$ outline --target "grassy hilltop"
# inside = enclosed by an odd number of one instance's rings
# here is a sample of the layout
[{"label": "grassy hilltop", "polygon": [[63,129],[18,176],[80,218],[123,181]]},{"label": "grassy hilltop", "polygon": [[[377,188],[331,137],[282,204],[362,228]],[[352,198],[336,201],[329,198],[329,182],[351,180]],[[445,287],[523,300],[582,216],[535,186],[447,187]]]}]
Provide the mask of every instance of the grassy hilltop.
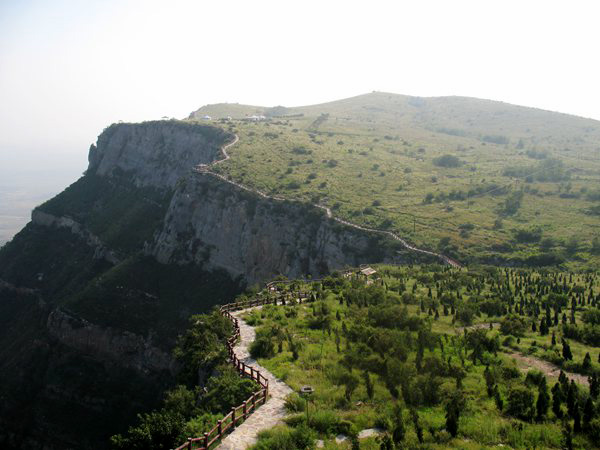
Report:
[{"label": "grassy hilltop", "polygon": [[[356,223],[398,231],[417,244],[443,251],[462,260],[521,265],[553,265],[565,262],[572,268],[597,267],[600,260],[600,189],[600,123],[593,120],[498,102],[460,97],[420,98],[384,93],[373,93],[324,104],[293,108],[278,107],[270,108],[232,104],[208,105],[191,114],[190,120],[201,120],[205,114],[217,119],[231,116],[234,120],[225,126],[239,135],[241,141],[230,149],[231,159],[217,169],[232,178],[265,191],[290,198],[316,202],[330,207],[336,215]],[[270,120],[254,122],[235,120],[262,113]]]}]

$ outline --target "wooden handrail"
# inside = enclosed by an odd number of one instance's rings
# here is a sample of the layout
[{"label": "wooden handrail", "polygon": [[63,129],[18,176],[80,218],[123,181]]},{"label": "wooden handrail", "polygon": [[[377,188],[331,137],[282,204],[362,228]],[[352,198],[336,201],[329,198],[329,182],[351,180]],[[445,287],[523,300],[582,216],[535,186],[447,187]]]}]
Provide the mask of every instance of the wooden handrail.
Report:
[{"label": "wooden handrail", "polygon": [[[253,300],[248,300],[222,305],[219,309],[220,314],[230,320],[233,326],[234,332],[226,341],[226,345],[230,363],[238,372],[243,377],[248,377],[259,385],[260,389],[254,393],[240,405],[233,407],[228,414],[218,421],[216,425],[200,437],[188,438],[188,441],[175,449],[176,450],[192,449],[199,450],[207,450],[213,444],[224,436],[228,430],[236,427],[238,423],[246,419],[258,406],[261,400],[266,403],[268,396],[268,379],[252,366],[248,366],[238,358],[233,349],[237,341],[240,337],[239,321],[229,312],[245,309],[249,307],[258,306],[268,304],[277,304],[278,300],[282,300],[282,298],[260,297]],[[201,446],[196,447],[192,444],[202,442]],[[240,409],[242,414],[238,415]]]}]

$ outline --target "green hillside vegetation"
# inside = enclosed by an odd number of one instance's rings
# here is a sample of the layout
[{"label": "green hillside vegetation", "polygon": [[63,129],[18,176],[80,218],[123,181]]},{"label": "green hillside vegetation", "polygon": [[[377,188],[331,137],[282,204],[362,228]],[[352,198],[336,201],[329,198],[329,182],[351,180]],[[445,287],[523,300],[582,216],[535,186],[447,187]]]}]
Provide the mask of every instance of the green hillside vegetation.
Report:
[{"label": "green hillside vegetation", "polygon": [[[362,281],[335,276],[309,286],[299,284],[291,289],[312,289],[315,301],[304,305],[268,306],[246,313],[246,320],[257,327],[257,338],[251,350],[258,361],[298,392],[303,385],[311,385],[315,391],[308,403],[295,393],[288,398],[290,415],[283,427],[262,433],[257,449],[300,448],[295,430],[309,428],[301,434],[325,441],[325,448],[351,448],[351,440],[337,446],[333,438],[340,433],[351,437],[361,430],[376,427],[386,430],[384,436],[360,439],[360,449],[401,448],[487,448],[501,444],[514,448],[562,448],[570,438],[575,448],[596,448],[600,437],[599,398],[600,355],[597,344],[584,344],[572,329],[600,338],[597,326],[600,284],[597,276],[494,270],[463,272],[433,266],[406,268],[381,266],[382,281],[368,286]],[[516,365],[512,358],[515,354],[550,360],[569,371],[577,371],[590,378],[591,386],[570,384],[562,375],[558,378],[536,370],[534,365]],[[563,337],[573,359],[564,358]],[[562,314],[575,317],[563,323]],[[550,313],[550,321],[539,329]]]},{"label": "green hillside vegetation", "polygon": [[[337,273],[315,282],[295,281],[277,285],[281,292],[301,293],[309,299],[302,304],[268,305],[244,312],[243,319],[257,330],[250,354],[295,391],[286,400],[288,414],[284,425],[260,433],[255,450],[289,450],[315,448],[317,439],[323,440],[325,448],[379,449],[408,448],[490,448],[502,445],[512,448],[598,448],[600,425],[600,282],[597,274],[487,268],[466,271],[433,265],[404,267],[383,265],[376,267],[379,278],[368,282],[362,277]],[[251,382],[239,378],[222,365],[225,360],[225,340],[231,332],[230,323],[216,312],[192,317],[187,331],[179,339],[175,354],[182,363],[180,385],[167,393],[161,408],[142,415],[127,433],[112,438],[114,448],[171,448],[191,436],[201,436],[234,405],[251,392]],[[237,301],[271,296],[267,290],[239,295]],[[358,431],[373,428],[380,430],[378,435],[357,440]],[[549,373],[541,362],[549,361],[563,370]],[[198,370],[213,375],[198,386]],[[307,397],[299,394],[301,388],[308,385],[315,391]],[[334,441],[341,433],[348,438],[342,444]]]},{"label": "green hillside vegetation", "polygon": [[[439,98],[418,98],[382,93],[375,93],[325,104],[294,108],[265,108],[226,104],[205,106],[192,115],[190,120],[198,120],[206,113],[216,119],[231,115],[234,119],[261,113],[270,117],[264,122],[222,121],[222,125],[239,135],[241,141],[230,149],[231,159],[216,168],[235,180],[269,193],[328,206],[338,216],[356,223],[397,231],[414,243],[445,252],[464,261],[538,266],[564,264],[572,268],[597,267],[600,260],[600,247],[597,240],[600,233],[598,185],[600,178],[600,124],[592,120],[491,101],[457,97]],[[519,239],[521,233],[536,230],[536,237],[530,241]]]}]

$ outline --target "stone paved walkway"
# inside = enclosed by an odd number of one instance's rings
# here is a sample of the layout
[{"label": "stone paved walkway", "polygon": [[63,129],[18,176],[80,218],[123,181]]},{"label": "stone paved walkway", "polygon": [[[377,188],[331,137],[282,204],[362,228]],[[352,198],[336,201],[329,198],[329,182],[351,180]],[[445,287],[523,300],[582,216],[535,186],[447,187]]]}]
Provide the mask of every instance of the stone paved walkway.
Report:
[{"label": "stone paved walkway", "polygon": [[240,450],[245,449],[256,443],[258,433],[263,430],[269,429],[281,423],[286,414],[284,405],[286,396],[291,393],[292,389],[251,358],[248,348],[255,338],[255,329],[241,319],[241,315],[250,309],[232,313],[239,321],[241,340],[234,348],[234,352],[245,364],[250,365],[261,372],[269,380],[269,393],[270,397],[267,402],[250,415],[248,419],[227,436],[215,449],[222,450]]}]

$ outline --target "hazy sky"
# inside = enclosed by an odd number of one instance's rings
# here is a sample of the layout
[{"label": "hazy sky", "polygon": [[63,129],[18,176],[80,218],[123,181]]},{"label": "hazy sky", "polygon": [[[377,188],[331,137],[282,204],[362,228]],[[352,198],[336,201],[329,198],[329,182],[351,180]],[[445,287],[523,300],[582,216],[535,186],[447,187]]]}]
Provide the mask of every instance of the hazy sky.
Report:
[{"label": "hazy sky", "polygon": [[117,120],[134,121],[168,116],[183,117],[205,103],[226,102],[290,106],[322,102],[377,90],[421,96],[448,95],[476,96],[549,109],[600,119],[599,6],[597,1],[374,1],[199,1],[136,1],[0,0],[0,151],[36,148],[44,152],[73,152],[84,158],[88,147],[105,126]]}]

